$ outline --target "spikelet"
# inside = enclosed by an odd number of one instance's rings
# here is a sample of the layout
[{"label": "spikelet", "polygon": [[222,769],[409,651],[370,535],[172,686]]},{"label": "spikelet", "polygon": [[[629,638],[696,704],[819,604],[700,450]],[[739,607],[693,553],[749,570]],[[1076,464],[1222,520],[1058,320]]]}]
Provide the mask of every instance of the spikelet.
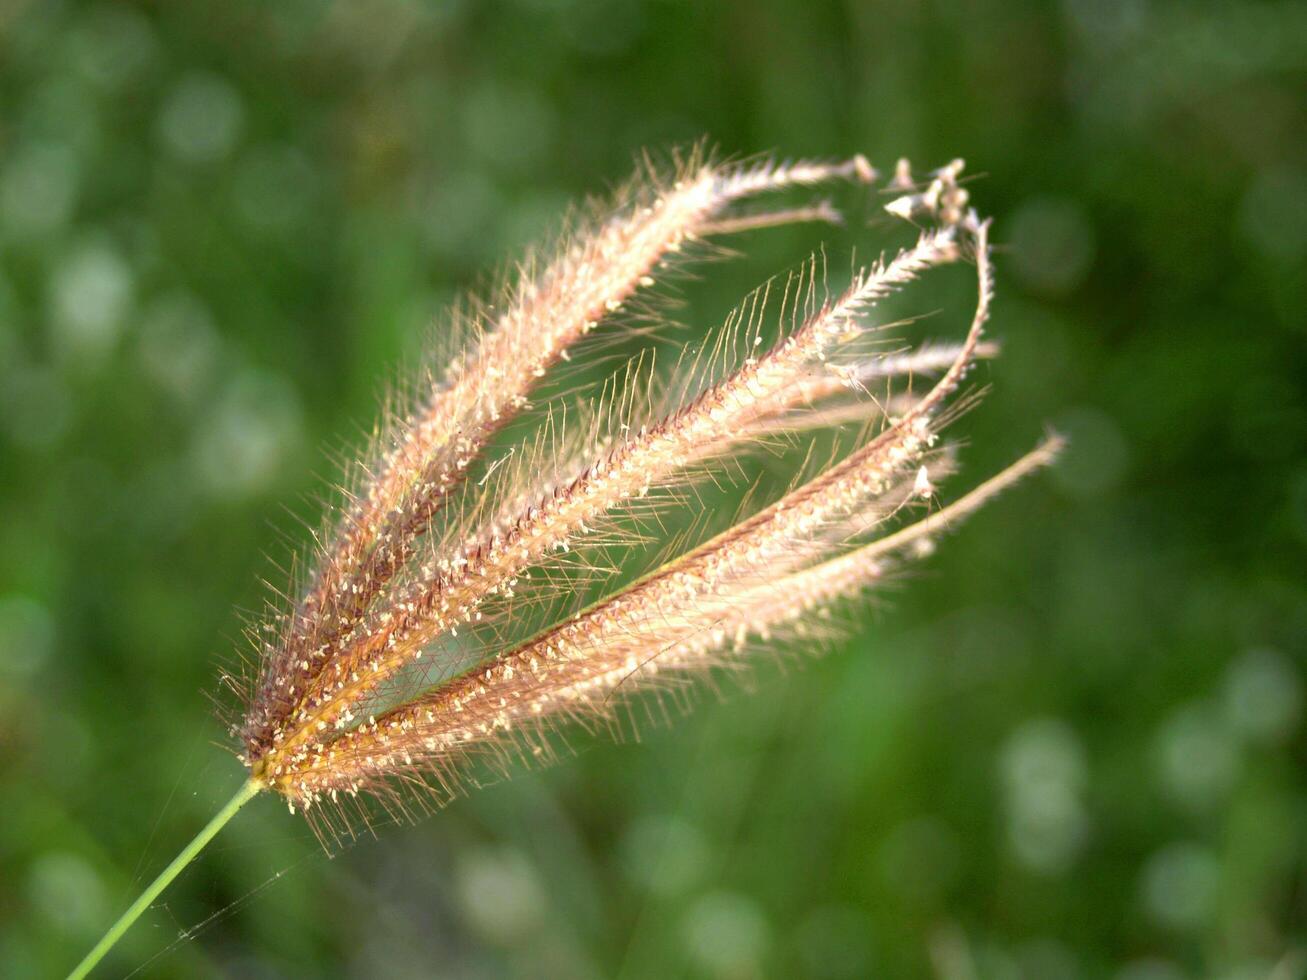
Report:
[{"label": "spikelet", "polygon": [[[885,210],[919,226],[915,244],[855,271],[848,288],[828,299],[815,262],[777,289],[791,324],[770,347],[762,343],[773,300],[770,283],[747,299],[707,346],[684,357],[660,396],[634,365],[581,405],[549,404],[539,437],[497,449],[510,420],[529,411],[540,378],[702,238],[797,221],[837,221],[829,202],[742,214],[733,207],[755,195],[849,179],[871,184],[877,175],[866,161],[725,166],[693,157],[669,180],[648,175],[611,214],[574,231],[550,261],[525,263],[499,303],[482,306],[470,346],[429,388],[408,417],[390,427],[322,548],[315,572],[295,606],[272,628],[240,733],[253,779],[305,809],[366,791],[402,808],[402,787],[455,793],[482,760],[502,767],[512,755],[548,758],[558,724],[608,722],[631,690],[678,691],[687,679],[741,663],[745,650],[801,630],[809,614],[873,586],[946,528],[1058,451],[1054,439],[952,505],[878,539],[879,528],[933,499],[954,458],[939,440],[970,366],[998,349],[982,339],[993,295],[988,223],[969,210],[957,160],[918,186],[902,161],[888,188],[897,194]],[[552,610],[580,587],[568,570],[589,567],[602,546],[635,545],[638,533],[698,481],[770,440],[807,442],[813,430],[852,424],[863,434],[851,451],[709,539],[680,549],[648,574],[581,611],[555,617],[527,638],[525,609]],[[886,351],[874,313],[881,301],[936,268],[961,261],[975,266],[978,299],[963,341]],[[921,395],[895,385],[918,377],[936,378]]]}]

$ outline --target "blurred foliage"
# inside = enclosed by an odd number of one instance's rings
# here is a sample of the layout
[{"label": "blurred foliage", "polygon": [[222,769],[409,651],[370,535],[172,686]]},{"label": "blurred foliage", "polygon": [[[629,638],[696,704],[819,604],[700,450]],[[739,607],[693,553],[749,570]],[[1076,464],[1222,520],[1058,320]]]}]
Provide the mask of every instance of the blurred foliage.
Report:
[{"label": "blurred foliage", "polygon": [[[1307,626],[1307,6],[1290,1],[1090,0],[975,2],[556,2],[7,3],[0,21],[0,975],[33,977],[63,971],[241,780],[212,710],[217,665],[240,647],[238,607],[257,608],[280,528],[297,544],[330,468],[319,448],[355,445],[385,382],[449,299],[550,226],[569,201],[622,179],[640,147],[686,144],[708,133],[726,153],[907,155],[926,166],[964,155],[1003,246],[991,396],[964,420],[966,474],[979,479],[1030,445],[1048,421],[1073,439],[1064,465],[999,501],[857,622],[829,657],[760,670],[756,689],[622,747],[583,738],[578,759],[486,790],[411,828],[393,828],[329,861],[299,819],[257,800],[130,935],[112,963],[151,976],[898,976],[1072,978],[1301,977],[1307,964],[1307,804],[1302,714]],[[841,236],[803,229],[757,233],[745,261],[715,267],[681,316],[702,329],[749,287],[827,239],[835,268],[883,242],[858,227]]]}]

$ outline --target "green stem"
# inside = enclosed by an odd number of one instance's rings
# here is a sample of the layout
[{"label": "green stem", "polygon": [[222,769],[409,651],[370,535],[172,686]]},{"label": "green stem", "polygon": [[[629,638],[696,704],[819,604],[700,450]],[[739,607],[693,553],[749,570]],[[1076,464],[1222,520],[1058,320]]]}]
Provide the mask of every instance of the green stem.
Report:
[{"label": "green stem", "polygon": [[87,975],[158,896],[201,851],[241,807],[264,788],[261,782],[251,778],[158,876],[110,928],[95,946],[69,975],[69,980],[80,980]]}]

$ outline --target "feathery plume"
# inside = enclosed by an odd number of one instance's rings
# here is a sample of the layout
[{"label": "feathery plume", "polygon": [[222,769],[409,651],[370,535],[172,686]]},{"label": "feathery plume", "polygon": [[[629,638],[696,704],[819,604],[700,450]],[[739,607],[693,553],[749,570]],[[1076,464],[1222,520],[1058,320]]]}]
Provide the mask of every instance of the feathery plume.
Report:
[{"label": "feathery plume", "polygon": [[[485,451],[507,415],[524,409],[533,383],[573,344],[650,279],[649,273],[694,236],[826,216],[830,207],[777,209],[771,216],[722,217],[725,206],[751,195],[840,178],[875,179],[871,166],[861,156],[845,164],[758,165],[733,169],[696,162],[687,173],[596,226],[538,273],[525,268],[492,327],[403,424],[365,491],[359,495],[278,644],[269,647],[245,729],[245,759],[256,779],[304,808],[341,794],[421,783],[451,793],[472,757],[501,756],[508,741],[547,754],[547,734],[559,720],[594,711],[615,685],[705,662],[729,622],[770,624],[755,606],[794,611],[794,603],[765,602],[782,582],[805,609],[829,592],[817,582],[870,582],[875,544],[838,559],[840,549],[935,489],[932,468],[946,404],[976,359],[998,352],[981,338],[993,296],[988,223],[967,209],[956,160],[918,189],[902,161],[890,186],[901,194],[885,210],[923,225],[914,245],[858,270],[842,294],[822,301],[815,264],[784,286],[793,324],[769,349],[759,352],[772,286],[762,287],[731,316],[713,346],[680,365],[681,385],[662,413],[638,410],[628,371],[613,427],[596,423],[550,478],[542,476],[543,442],[487,488],[483,485],[507,457],[494,461],[475,489],[463,485],[471,463]],[[675,558],[631,588],[515,647],[495,604],[508,608],[525,578],[559,565],[560,554],[594,539],[596,528],[655,512],[657,491],[672,491],[763,440],[850,421],[880,420],[881,431],[838,462],[707,543]],[[878,303],[931,270],[965,259],[977,270],[977,304],[964,341],[890,353],[868,353],[868,340],[881,326],[869,316]],[[934,373],[940,376],[922,397],[870,398],[869,385]],[[468,665],[453,651],[459,630],[489,632],[496,643]],[[449,521],[454,534],[428,534],[436,511],[457,493],[476,498]],[[727,369],[725,353],[744,345],[747,356]],[[443,662],[428,673],[416,669],[424,655]]]}]

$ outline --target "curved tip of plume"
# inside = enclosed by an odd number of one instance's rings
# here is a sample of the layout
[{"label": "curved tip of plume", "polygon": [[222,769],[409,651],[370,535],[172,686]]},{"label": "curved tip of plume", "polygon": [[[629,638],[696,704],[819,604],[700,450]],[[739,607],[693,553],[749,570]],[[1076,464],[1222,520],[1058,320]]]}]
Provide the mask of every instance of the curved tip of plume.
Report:
[{"label": "curved tip of plume", "polygon": [[[568,722],[610,722],[629,691],[679,698],[685,679],[743,665],[750,651],[801,630],[812,612],[874,586],[934,538],[1062,450],[1055,433],[1013,466],[938,508],[938,484],[954,467],[941,431],[969,396],[955,397],[974,361],[998,355],[998,345],[981,337],[992,297],[987,221],[972,210],[958,159],[918,180],[901,160],[882,189],[894,195],[884,209],[918,227],[916,243],[855,272],[843,293],[828,295],[815,271],[752,295],[709,341],[680,358],[677,378],[646,384],[640,364],[600,387],[562,393],[549,380],[564,362],[584,358],[589,336],[603,336],[673,265],[696,260],[695,241],[797,222],[838,223],[843,216],[828,199],[802,199],[827,184],[876,185],[882,177],[866,158],[714,163],[696,151],[673,171],[640,179],[595,220],[572,227],[553,253],[522,264],[494,301],[468,303],[462,349],[443,355],[406,412],[382,428],[323,537],[310,574],[288,609],[267,625],[241,735],[253,777],[305,810],[368,792],[399,813],[458,791],[475,767],[551,758],[553,729]],[[742,516],[713,536],[686,539],[649,572],[578,611],[568,598],[589,581],[620,582],[620,554],[663,544],[660,514],[709,486],[743,478],[752,451],[809,443],[823,430],[845,431],[843,455],[776,495],[751,494]],[[961,261],[975,263],[977,296],[968,329],[959,341],[888,345],[880,307],[940,267]],[[517,436],[529,419],[541,423],[536,437]],[[848,422],[861,434],[849,449]]]}]

